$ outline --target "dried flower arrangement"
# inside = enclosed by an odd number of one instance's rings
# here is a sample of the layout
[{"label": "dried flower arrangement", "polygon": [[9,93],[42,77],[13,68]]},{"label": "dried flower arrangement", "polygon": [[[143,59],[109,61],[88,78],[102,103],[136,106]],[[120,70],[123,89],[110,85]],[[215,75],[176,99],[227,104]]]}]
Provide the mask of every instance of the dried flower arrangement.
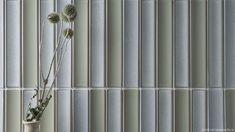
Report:
[{"label": "dried flower arrangement", "polygon": [[[77,15],[76,7],[75,6],[71,4],[66,4],[60,13],[54,12],[50,13],[47,17],[47,19],[50,23],[55,24],[61,23],[60,24],[60,31],[57,37],[57,44],[55,49],[54,50],[53,56],[50,62],[50,64],[49,69],[47,74],[44,74],[41,69],[40,72],[40,76],[42,80],[42,84],[35,89],[35,93],[30,99],[29,107],[28,107],[26,115],[26,120],[27,122],[36,121],[40,121],[40,120],[52,97],[52,90],[54,86],[56,78],[60,69],[61,64],[65,53],[67,49],[68,41],[72,38],[74,33],[73,29],[69,28],[65,28],[63,27],[63,23],[67,23],[71,24],[76,19]],[[42,33],[39,48],[40,50],[39,55],[41,59],[41,51],[43,43],[44,24],[43,23],[42,29]],[[33,99],[37,99],[37,101],[36,106],[32,107],[32,101]],[[57,67],[54,73],[52,73],[52,69],[54,63]],[[49,78],[52,74],[53,77],[52,82],[49,86]],[[58,56],[58,61],[57,63],[55,62],[57,54]],[[42,85],[42,91],[39,90]],[[48,86],[49,89],[47,90]]]}]

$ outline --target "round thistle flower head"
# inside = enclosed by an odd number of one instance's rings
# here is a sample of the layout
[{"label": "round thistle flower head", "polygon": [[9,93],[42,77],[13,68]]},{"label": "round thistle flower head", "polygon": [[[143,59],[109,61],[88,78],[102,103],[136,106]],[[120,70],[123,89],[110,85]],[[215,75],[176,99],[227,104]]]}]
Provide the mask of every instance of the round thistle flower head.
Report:
[{"label": "round thistle flower head", "polygon": [[75,6],[71,4],[66,4],[68,5],[65,5],[62,11],[65,16],[69,19],[74,18],[76,15],[76,7]]},{"label": "round thistle flower head", "polygon": [[66,28],[65,30],[64,28],[63,34],[65,38],[72,38],[74,33],[72,29],[70,28]]},{"label": "round thistle flower head", "polygon": [[77,11],[74,16],[69,19],[70,23],[71,22],[75,20],[77,16]]},{"label": "round thistle flower head", "polygon": [[51,23],[58,23],[60,20],[60,15],[59,17],[58,13],[53,12],[49,14],[47,18]]}]

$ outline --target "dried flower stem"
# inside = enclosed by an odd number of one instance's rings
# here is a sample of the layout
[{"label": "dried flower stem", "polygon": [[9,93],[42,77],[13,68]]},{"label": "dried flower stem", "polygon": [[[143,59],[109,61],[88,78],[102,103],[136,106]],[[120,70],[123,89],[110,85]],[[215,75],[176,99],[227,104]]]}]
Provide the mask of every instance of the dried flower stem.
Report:
[{"label": "dried flower stem", "polygon": [[[49,79],[49,77],[51,73],[53,64],[54,64],[55,60],[58,50],[61,45],[61,38],[62,34],[63,22],[61,22],[60,26],[60,30],[59,34],[57,38],[57,42],[55,50],[53,54],[53,57],[50,63],[50,65],[49,70],[45,79],[42,79],[44,80],[42,81],[47,83]],[[45,91],[46,87],[44,83],[43,92],[41,99],[42,101],[44,99]]]},{"label": "dried flower stem", "polygon": [[[66,43],[66,37],[64,37],[62,41],[62,43],[57,44],[57,46],[54,52],[54,55],[52,60],[51,61],[50,67],[52,67],[52,65],[55,60],[56,53],[58,53],[58,50],[60,46],[60,51],[59,56],[60,54],[59,59],[59,61],[57,65],[57,69],[55,73],[53,78],[52,83],[46,96],[45,97],[45,98],[44,100],[44,95],[45,95],[47,82],[44,82],[43,96],[42,96],[41,100],[43,101],[49,97],[50,94],[55,82],[55,80],[58,74],[62,61],[64,57],[64,55],[67,49],[67,45],[69,41],[69,39]],[[50,74],[51,68],[50,69],[48,73],[47,77],[45,81],[48,81],[48,78]],[[64,46],[66,46],[66,48],[64,51]]]},{"label": "dried flower stem", "polygon": [[50,74],[52,69],[52,66],[54,62],[56,57],[56,53],[57,53],[59,48],[61,45],[61,38],[62,34],[63,22],[61,22],[61,25],[59,35],[57,38],[57,46],[54,52],[52,60],[50,64],[49,72],[48,73],[46,79],[48,80]]},{"label": "dried flower stem", "polygon": [[[61,51],[59,59],[58,66],[53,79],[52,82],[51,86],[46,96],[47,99],[51,93],[51,91],[53,87],[55,80],[59,72],[61,64],[62,64],[62,61],[64,57],[67,50],[67,46],[69,41],[65,42],[66,49],[65,47],[64,51],[62,51]],[[63,48],[64,46],[60,49],[63,50]]]},{"label": "dried flower stem", "polygon": [[[44,20],[42,24],[42,31],[40,37],[39,50],[39,66],[41,69],[41,65],[40,61],[42,57],[41,51],[42,49],[42,45],[44,36],[45,24],[46,21]],[[42,70],[40,70],[40,74],[39,72],[41,78],[44,80],[44,76]],[[40,89],[40,86],[37,87]],[[40,82],[39,85],[41,85]],[[40,92],[37,93],[40,94]]]},{"label": "dried flower stem", "polygon": [[[66,38],[68,34],[65,34],[67,35],[63,38],[62,43],[59,54],[59,56],[60,54],[59,59],[56,72],[55,73],[54,77],[52,81],[51,87],[50,87],[48,92],[46,96],[47,99],[48,97],[51,93],[51,91],[55,82],[55,80],[58,74],[62,61],[64,57],[64,55],[67,49],[67,47],[69,40],[66,42]],[[66,46],[66,47],[64,51],[63,51],[65,44]]]}]

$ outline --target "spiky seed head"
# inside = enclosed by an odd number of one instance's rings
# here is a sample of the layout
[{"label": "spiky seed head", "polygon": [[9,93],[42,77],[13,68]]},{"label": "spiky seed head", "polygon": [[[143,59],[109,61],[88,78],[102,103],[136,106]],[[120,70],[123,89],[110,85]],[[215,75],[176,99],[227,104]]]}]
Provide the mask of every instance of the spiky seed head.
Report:
[{"label": "spiky seed head", "polygon": [[71,22],[75,21],[76,17],[77,17],[77,13],[75,13],[75,15],[73,17],[69,18],[70,23]]},{"label": "spiky seed head", "polygon": [[63,34],[65,38],[72,38],[74,33],[72,29],[70,28],[66,28],[65,30],[64,28]]},{"label": "spiky seed head", "polygon": [[75,17],[73,16],[76,16],[76,7],[72,4],[68,4],[66,5],[65,5],[62,11],[65,16],[70,19]]},{"label": "spiky seed head", "polygon": [[60,21],[60,17],[58,13],[54,12],[53,12],[49,14],[47,18],[50,22],[54,24],[54,23],[58,23]]}]

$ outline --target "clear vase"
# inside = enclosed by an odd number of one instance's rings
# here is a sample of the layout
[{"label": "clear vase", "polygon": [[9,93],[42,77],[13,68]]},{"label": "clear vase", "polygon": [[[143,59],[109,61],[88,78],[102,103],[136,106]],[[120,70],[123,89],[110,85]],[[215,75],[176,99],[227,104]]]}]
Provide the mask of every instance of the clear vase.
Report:
[{"label": "clear vase", "polygon": [[23,121],[23,129],[24,131],[22,132],[40,132],[40,121],[34,121],[26,122],[28,121]]}]

